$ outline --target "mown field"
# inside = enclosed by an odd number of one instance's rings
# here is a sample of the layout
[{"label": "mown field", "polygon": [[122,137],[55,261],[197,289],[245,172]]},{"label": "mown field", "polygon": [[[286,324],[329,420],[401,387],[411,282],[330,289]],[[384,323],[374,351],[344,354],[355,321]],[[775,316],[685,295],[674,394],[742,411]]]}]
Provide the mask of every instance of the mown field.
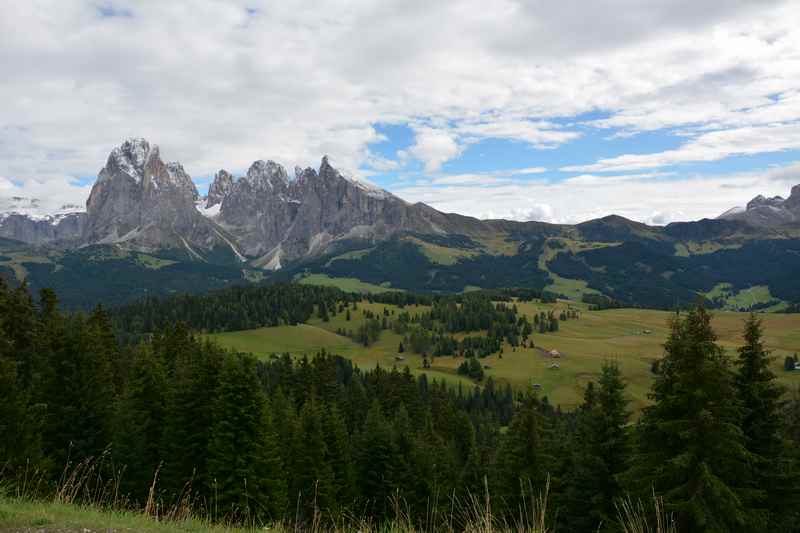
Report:
[{"label": "mown field", "polygon": [[[533,335],[535,348],[504,347],[502,355],[497,354],[480,360],[487,366],[486,375],[520,389],[536,386],[553,403],[569,410],[579,403],[586,383],[598,377],[603,362],[609,360],[618,362],[624,373],[633,407],[637,409],[645,405],[652,378],[651,363],[662,355],[662,345],[668,332],[669,312],[638,309],[588,311],[584,305],[567,302],[552,304],[518,303],[519,310],[530,316],[541,311],[570,306],[581,309],[581,318],[562,322],[559,332]],[[224,346],[266,357],[273,353],[312,354],[322,349],[347,357],[363,368],[408,366],[415,375],[424,372],[431,378],[444,379],[450,383],[472,387],[474,382],[457,374],[456,369],[464,359],[448,356],[435,358],[431,369],[423,369],[422,357],[407,352],[399,354],[398,349],[402,336],[386,330],[375,344],[366,347],[335,333],[341,328],[354,330],[363,319],[365,309],[381,314],[385,307],[391,312],[399,312],[395,306],[362,302],[347,322],[344,313],[332,316],[328,323],[315,318],[306,324],[208,335]],[[764,314],[765,343],[775,356],[774,369],[783,383],[791,387],[800,385],[800,371],[791,373],[783,371],[783,357],[800,351],[800,315]],[[714,326],[721,344],[733,355],[741,342],[740,335],[746,313],[714,312]],[[560,352],[561,357],[555,360],[545,353],[553,350]],[[405,307],[412,313],[422,311],[425,307]]]}]

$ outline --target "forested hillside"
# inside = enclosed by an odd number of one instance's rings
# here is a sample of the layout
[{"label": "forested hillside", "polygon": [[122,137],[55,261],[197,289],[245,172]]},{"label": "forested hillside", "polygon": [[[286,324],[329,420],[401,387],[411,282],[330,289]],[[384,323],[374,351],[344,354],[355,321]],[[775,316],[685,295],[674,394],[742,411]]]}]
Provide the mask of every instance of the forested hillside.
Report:
[{"label": "forested hillside", "polygon": [[[514,523],[522,507],[549,485],[546,523],[557,531],[616,531],[618,500],[627,494],[648,501],[653,492],[663,498],[680,531],[793,531],[798,515],[797,445],[800,441],[800,400],[793,395],[787,403],[766,364],[761,327],[755,316],[745,325],[745,343],[732,361],[716,343],[707,312],[701,307],[675,317],[652,391],[652,403],[635,422],[628,404],[625,381],[617,365],[607,362],[598,381],[586,386],[583,403],[575,412],[563,412],[531,391],[514,391],[489,379],[474,388],[452,387],[401,368],[362,370],[332,353],[294,359],[286,355],[263,360],[227,351],[196,337],[185,324],[164,322],[139,342],[119,345],[108,313],[100,306],[88,314],[65,314],[58,309],[55,293],[45,290],[34,299],[26,290],[0,286],[0,394],[0,456],[4,486],[21,487],[35,471],[41,480],[34,489],[43,496],[64,482],[63,473],[91,463],[91,474],[74,477],[76,501],[111,490],[115,505],[200,513],[215,520],[264,524],[283,519],[304,527],[331,525],[338,517],[355,513],[379,522],[395,516],[399,504],[418,528],[447,530],[470,519],[468,502],[489,492],[494,515]],[[331,289],[272,287],[261,304],[244,298],[244,307],[259,314],[257,320],[275,324],[307,312],[314,302],[340,306],[349,297]],[[476,326],[461,322],[464,315],[496,322],[513,313],[511,306],[484,307],[480,299],[461,301],[474,312],[458,315],[449,301],[434,302],[429,316],[453,332]]]}]

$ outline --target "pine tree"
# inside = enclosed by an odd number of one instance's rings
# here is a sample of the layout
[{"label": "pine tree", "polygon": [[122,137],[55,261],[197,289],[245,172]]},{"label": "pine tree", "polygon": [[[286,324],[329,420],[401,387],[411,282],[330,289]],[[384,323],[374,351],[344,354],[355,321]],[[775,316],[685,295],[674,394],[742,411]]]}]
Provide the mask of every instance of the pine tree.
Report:
[{"label": "pine tree", "polygon": [[477,447],[475,429],[468,415],[460,410],[455,416],[453,431],[453,439],[459,471],[457,477],[457,487],[464,494],[478,495],[482,493],[485,473],[480,463],[480,456]]},{"label": "pine tree", "polygon": [[210,483],[208,479],[205,459],[210,437],[212,408],[218,383],[218,375],[224,355],[220,349],[210,344],[191,343],[184,352],[176,355],[174,374],[166,398],[166,412],[162,448],[162,458],[164,462],[161,474],[162,485],[166,488],[168,494],[177,497],[185,496],[184,488],[198,494],[208,496]]},{"label": "pine tree", "polygon": [[143,345],[137,350],[131,370],[130,378],[117,406],[115,420],[114,444],[112,450],[115,464],[124,469],[120,484],[121,490],[136,502],[142,503],[147,495],[161,461],[160,447],[165,419],[164,401],[166,386],[164,372],[161,364],[148,345]]},{"label": "pine tree", "polygon": [[618,478],[629,468],[627,462],[630,446],[626,427],[630,414],[627,409],[628,402],[624,394],[625,388],[618,365],[606,362],[603,366],[598,388],[587,386],[584,402],[579,411],[573,466],[574,470],[569,483],[568,494],[569,507],[567,521],[570,531],[597,531],[600,526],[606,531],[614,524],[617,500],[624,494]]},{"label": "pine tree", "polygon": [[792,465],[787,464],[781,436],[782,431],[781,400],[785,389],[776,383],[776,377],[770,369],[771,356],[762,343],[762,323],[752,312],[744,326],[745,345],[738,349],[738,372],[736,376],[736,386],[744,413],[742,428],[747,448],[752,455],[751,474],[749,481],[751,503],[762,509],[761,523],[768,519],[767,512],[771,515],[773,530],[779,531],[780,515],[790,515],[786,511],[792,504],[793,497],[797,496],[796,490],[797,478],[788,474],[793,471]]},{"label": "pine tree", "polygon": [[531,496],[538,496],[545,486],[547,475],[547,459],[543,449],[537,401],[533,398],[528,398],[515,414],[500,445],[495,472],[496,477],[494,485],[496,489],[493,493],[497,495],[512,515],[518,513],[529,500]]},{"label": "pine tree", "polygon": [[46,425],[43,437],[44,450],[52,459],[57,470],[63,469],[68,460],[79,461],[92,457],[98,457],[111,442],[114,398],[114,387],[111,354],[106,351],[102,338],[106,333],[98,326],[90,324],[84,316],[79,314],[65,318],[55,312],[50,316],[44,316],[44,332],[47,348],[47,371],[43,374],[42,387],[37,393],[41,402],[47,405]]},{"label": "pine tree", "polygon": [[225,358],[219,377],[219,387],[212,411],[213,421],[208,451],[208,468],[212,491],[211,509],[215,518],[222,519],[261,521],[280,518],[285,510],[287,502],[286,482],[276,436],[266,402],[255,372],[255,361],[249,357],[230,355]]},{"label": "pine tree", "polygon": [[326,452],[325,461],[329,464],[333,475],[331,483],[331,496],[329,504],[333,513],[341,512],[348,506],[352,504],[355,496],[355,474],[351,454],[351,450],[346,423],[338,409],[335,405],[329,407],[324,415],[323,428],[326,445]]},{"label": "pine tree", "polygon": [[386,515],[389,509],[389,502],[393,492],[398,453],[396,449],[391,425],[384,416],[379,403],[376,399],[369,409],[359,439],[357,455],[357,473],[358,485],[361,491],[361,496],[367,503],[368,507],[375,516],[382,517]]},{"label": "pine tree", "polygon": [[298,506],[310,516],[315,506],[320,509],[328,509],[333,506],[334,495],[333,493],[334,475],[331,465],[327,462],[328,453],[322,420],[322,415],[317,405],[318,401],[312,396],[302,407],[297,425],[293,448],[294,458],[291,471],[291,489],[289,494],[291,502],[299,502]]},{"label": "pine tree", "polygon": [[653,491],[664,497],[669,510],[676,513],[679,532],[741,531],[748,520],[739,485],[746,471],[745,464],[749,457],[740,425],[741,410],[736,399],[734,380],[730,365],[711,328],[711,318],[704,308],[698,307],[688,312],[685,318],[677,317],[671,322],[671,331],[665,346],[665,353],[651,393],[654,404],[646,408],[638,429],[638,454],[633,468],[625,477],[645,500]]},{"label": "pine tree", "polygon": [[18,476],[21,480],[26,468],[34,472],[37,467],[43,466],[43,457],[41,449],[41,424],[43,417],[43,405],[30,405],[28,393],[23,388],[17,374],[17,362],[0,354],[0,425],[0,461],[3,465],[4,473],[4,481],[14,481]]}]

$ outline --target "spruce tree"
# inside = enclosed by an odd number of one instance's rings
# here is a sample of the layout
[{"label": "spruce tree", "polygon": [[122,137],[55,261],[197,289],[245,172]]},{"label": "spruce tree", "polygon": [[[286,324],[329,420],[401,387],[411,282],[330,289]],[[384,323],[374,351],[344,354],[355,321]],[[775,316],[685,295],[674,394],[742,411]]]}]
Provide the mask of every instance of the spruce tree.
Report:
[{"label": "spruce tree", "polygon": [[318,406],[318,401],[312,396],[302,407],[297,425],[293,448],[294,456],[291,473],[291,490],[289,495],[292,502],[299,502],[298,506],[310,516],[315,506],[319,509],[327,509],[333,506],[334,496],[333,492],[334,474],[331,466],[328,462],[328,451],[323,426],[322,415]]},{"label": "spruce tree", "polygon": [[260,521],[280,519],[285,511],[287,502],[286,482],[276,436],[263,393],[255,371],[255,361],[250,357],[230,355],[225,358],[219,377],[219,384],[212,412],[213,420],[208,451],[208,468],[211,487],[211,510],[214,518],[238,521]]},{"label": "spruce tree", "polygon": [[517,514],[529,500],[531,496],[538,496],[544,489],[547,477],[547,460],[543,446],[536,398],[528,398],[515,414],[501,442],[495,472],[495,493],[511,515]]},{"label": "spruce tree", "polygon": [[357,478],[362,497],[370,510],[376,516],[385,517],[389,509],[390,499],[394,491],[394,482],[397,475],[396,468],[398,454],[396,448],[391,424],[387,421],[381,409],[380,403],[376,400],[370,405],[359,439],[357,455]]},{"label": "spruce tree", "polygon": [[41,388],[36,392],[40,402],[47,405],[46,427],[43,436],[43,446],[58,471],[65,467],[68,460],[79,461],[99,456],[112,441],[114,394],[112,355],[105,351],[100,337],[105,334],[100,328],[90,325],[82,314],[64,317],[57,313],[45,318],[44,329],[45,343],[47,347],[47,369],[44,373]]},{"label": "spruce tree", "polygon": [[665,344],[665,354],[651,392],[653,405],[645,408],[638,430],[638,452],[633,469],[625,477],[643,499],[648,499],[653,491],[664,497],[668,510],[676,514],[678,530],[682,532],[707,532],[742,531],[747,525],[747,511],[743,503],[741,485],[749,456],[740,426],[741,412],[736,396],[734,378],[730,363],[711,328],[711,317],[703,307],[697,306],[684,317],[676,316],[670,324],[671,332]]},{"label": "spruce tree", "polygon": [[162,448],[162,458],[164,462],[161,475],[162,483],[170,496],[186,496],[184,489],[190,490],[194,493],[208,496],[209,483],[205,461],[210,436],[212,408],[218,383],[218,375],[224,355],[220,349],[212,345],[193,342],[181,353],[176,355],[174,373],[166,398],[166,412]]},{"label": "spruce tree", "polygon": [[782,441],[781,399],[785,390],[776,382],[776,377],[770,369],[771,356],[762,343],[762,323],[752,312],[745,322],[743,336],[746,344],[738,349],[738,371],[736,377],[736,385],[743,410],[742,428],[747,448],[751,454],[751,471],[748,485],[751,489],[750,498],[751,504],[761,509],[761,517],[771,519],[772,530],[780,530],[781,515],[789,515],[788,510],[797,494],[794,487],[797,483],[796,476],[791,475],[793,465],[788,464]]},{"label": "spruce tree", "polygon": [[21,481],[26,468],[33,472],[39,467],[44,466],[41,448],[41,424],[43,417],[43,405],[30,405],[28,392],[23,388],[17,374],[17,362],[0,354],[0,416],[0,462],[4,471],[4,481]]},{"label": "spruce tree", "polygon": [[352,459],[350,440],[348,434],[346,423],[338,408],[334,404],[326,410],[323,420],[323,428],[326,445],[325,449],[326,453],[325,460],[330,467],[333,475],[331,482],[331,496],[329,504],[333,513],[339,513],[352,504],[355,497],[355,474]]},{"label": "spruce tree", "polygon": [[161,461],[160,447],[165,419],[165,412],[164,408],[166,385],[162,364],[154,355],[149,345],[143,345],[137,350],[131,370],[130,378],[117,405],[115,420],[114,442],[112,452],[115,464],[123,470],[120,487],[123,493],[128,495],[135,502],[143,503],[147,495]]},{"label": "spruce tree", "polygon": [[570,530],[585,531],[609,530],[613,525],[616,515],[617,499],[624,495],[619,480],[620,475],[627,470],[630,445],[626,427],[630,414],[627,409],[628,402],[624,395],[625,388],[618,365],[606,362],[603,366],[599,387],[587,386],[584,397],[584,402],[577,415],[577,425],[572,463],[573,472],[570,478],[567,491],[568,509],[566,521]]}]

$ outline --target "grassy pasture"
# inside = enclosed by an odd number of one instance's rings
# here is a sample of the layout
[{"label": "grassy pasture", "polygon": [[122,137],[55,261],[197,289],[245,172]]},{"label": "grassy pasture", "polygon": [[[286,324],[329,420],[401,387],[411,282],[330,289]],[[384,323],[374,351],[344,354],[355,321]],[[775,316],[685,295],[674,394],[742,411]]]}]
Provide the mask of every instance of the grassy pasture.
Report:
[{"label": "grassy pasture", "polygon": [[[585,305],[561,301],[555,304],[517,303],[519,311],[531,317],[542,311],[576,308],[581,309],[581,319],[562,321],[559,332],[533,335],[535,348],[505,346],[501,358],[497,353],[480,361],[488,367],[485,374],[520,389],[538,384],[541,394],[565,408],[572,408],[580,402],[583,389],[588,381],[598,378],[603,361],[613,360],[619,363],[625,376],[633,408],[638,409],[646,405],[648,391],[653,377],[650,371],[652,361],[662,356],[662,345],[668,333],[669,312],[639,309],[620,309],[600,311],[588,311]],[[449,356],[434,358],[431,369],[423,370],[421,357],[407,352],[397,354],[401,336],[385,330],[376,343],[367,348],[335,332],[340,328],[355,330],[364,318],[364,310],[368,309],[379,315],[386,308],[396,313],[401,311],[396,306],[364,303],[351,313],[351,321],[345,321],[345,313],[337,313],[326,323],[314,317],[308,324],[209,335],[222,345],[263,356],[275,353],[311,354],[322,348],[350,359],[362,368],[408,366],[415,375],[424,372],[431,378],[444,379],[450,383],[472,386],[472,382],[455,373],[463,358]],[[781,370],[784,356],[800,351],[800,315],[763,314],[765,343],[775,357],[774,368],[782,383],[792,387],[800,385],[800,372],[788,373]],[[741,329],[747,314],[732,312],[714,312],[714,325],[721,345],[732,355],[741,343]],[[563,356],[554,360],[544,353],[557,349]],[[406,307],[412,313],[423,311],[425,307]],[[557,362],[559,369],[550,367]]]},{"label": "grassy pasture", "polygon": [[308,274],[297,279],[296,281],[302,284],[336,287],[344,291],[362,293],[375,293],[393,291],[401,291],[401,289],[393,288],[389,286],[378,285],[365,282],[355,278],[335,277],[331,277],[326,274],[318,274]]}]

